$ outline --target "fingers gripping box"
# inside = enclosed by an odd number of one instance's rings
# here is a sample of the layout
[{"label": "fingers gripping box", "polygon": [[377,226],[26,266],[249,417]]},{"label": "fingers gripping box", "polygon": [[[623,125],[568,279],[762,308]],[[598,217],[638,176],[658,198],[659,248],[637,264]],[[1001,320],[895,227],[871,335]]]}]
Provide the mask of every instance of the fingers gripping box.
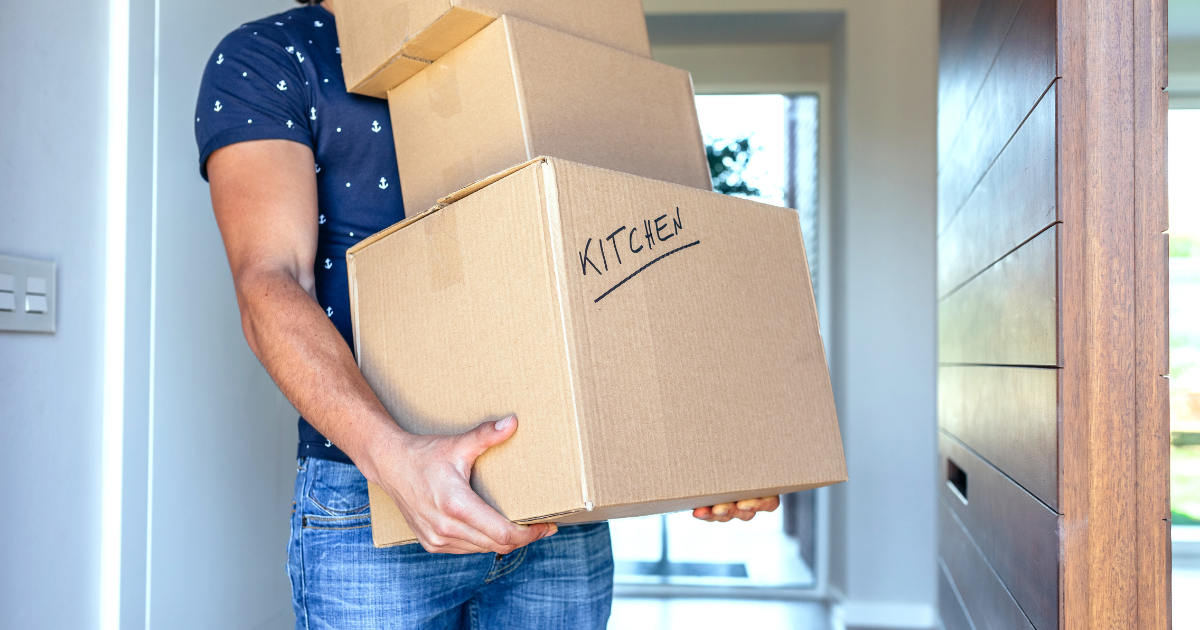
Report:
[{"label": "fingers gripping box", "polygon": [[[837,419],[797,215],[791,210],[552,158],[539,158],[463,189],[427,212],[370,237],[347,252],[357,359],[365,377],[394,418],[405,430],[423,434],[455,434],[513,413],[520,421],[512,439],[484,453],[476,463],[470,483],[483,499],[512,521],[573,523],[667,512],[833,484],[847,479]],[[416,540],[396,505],[379,487],[370,487],[374,544],[387,546]]]}]

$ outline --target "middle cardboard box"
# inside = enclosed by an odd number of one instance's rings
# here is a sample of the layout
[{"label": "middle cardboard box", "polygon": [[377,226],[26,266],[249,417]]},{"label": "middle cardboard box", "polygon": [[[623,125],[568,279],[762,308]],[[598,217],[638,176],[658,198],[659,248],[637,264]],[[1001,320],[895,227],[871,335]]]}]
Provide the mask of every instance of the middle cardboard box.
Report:
[{"label": "middle cardboard box", "polygon": [[[400,427],[418,434],[457,434],[513,413],[519,418],[516,434],[477,459],[469,481],[482,498],[512,521],[583,522],[667,512],[806,489],[846,480],[846,468],[797,212],[793,210],[545,157],[512,168],[455,193],[436,207],[362,241],[347,252],[355,353],[364,377]],[[370,488],[373,538],[378,547],[415,541],[414,535],[392,499],[374,484]]]},{"label": "middle cardboard box", "polygon": [[505,15],[404,83],[388,92],[404,205],[410,216],[431,207],[439,198],[515,164],[544,155],[711,191],[710,172],[698,122],[690,74],[645,58]]}]

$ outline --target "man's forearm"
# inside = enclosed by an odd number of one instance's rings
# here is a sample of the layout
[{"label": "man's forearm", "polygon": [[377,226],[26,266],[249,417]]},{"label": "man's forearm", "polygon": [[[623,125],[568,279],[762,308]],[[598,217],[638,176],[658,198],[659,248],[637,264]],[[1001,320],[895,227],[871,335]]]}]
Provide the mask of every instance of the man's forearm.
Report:
[{"label": "man's forearm", "polygon": [[270,271],[249,275],[239,282],[239,300],[242,304],[243,327],[250,346],[284,394],[308,421],[352,459],[368,479],[376,480],[372,451],[393,442],[403,434],[363,378],[345,341],[316,302],[290,274]]}]

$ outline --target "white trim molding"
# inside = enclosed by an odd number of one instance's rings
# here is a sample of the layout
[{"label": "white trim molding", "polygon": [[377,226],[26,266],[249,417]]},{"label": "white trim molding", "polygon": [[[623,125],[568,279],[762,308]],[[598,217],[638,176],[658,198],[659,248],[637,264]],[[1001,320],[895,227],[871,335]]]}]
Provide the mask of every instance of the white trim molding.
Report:
[{"label": "white trim molding", "polygon": [[109,9],[106,208],[105,213],[105,278],[103,364],[100,545],[100,578],[99,627],[103,630],[118,630],[120,623],[121,550],[124,418],[126,257],[129,54],[130,0],[110,0]]},{"label": "white trim molding", "polygon": [[838,630],[931,630],[939,626],[933,605],[925,604],[882,602],[852,600],[842,602],[832,607],[831,618],[833,627]]}]

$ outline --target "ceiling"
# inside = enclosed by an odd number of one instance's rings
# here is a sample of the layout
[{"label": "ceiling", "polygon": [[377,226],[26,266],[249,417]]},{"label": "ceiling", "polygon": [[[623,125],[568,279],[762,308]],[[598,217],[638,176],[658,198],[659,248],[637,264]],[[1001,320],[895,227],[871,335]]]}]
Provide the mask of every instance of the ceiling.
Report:
[{"label": "ceiling", "polygon": [[651,43],[657,45],[739,44],[774,44],[830,41],[843,22],[844,14],[840,12],[791,12],[785,13],[662,14],[658,15],[647,15],[646,19]]}]

